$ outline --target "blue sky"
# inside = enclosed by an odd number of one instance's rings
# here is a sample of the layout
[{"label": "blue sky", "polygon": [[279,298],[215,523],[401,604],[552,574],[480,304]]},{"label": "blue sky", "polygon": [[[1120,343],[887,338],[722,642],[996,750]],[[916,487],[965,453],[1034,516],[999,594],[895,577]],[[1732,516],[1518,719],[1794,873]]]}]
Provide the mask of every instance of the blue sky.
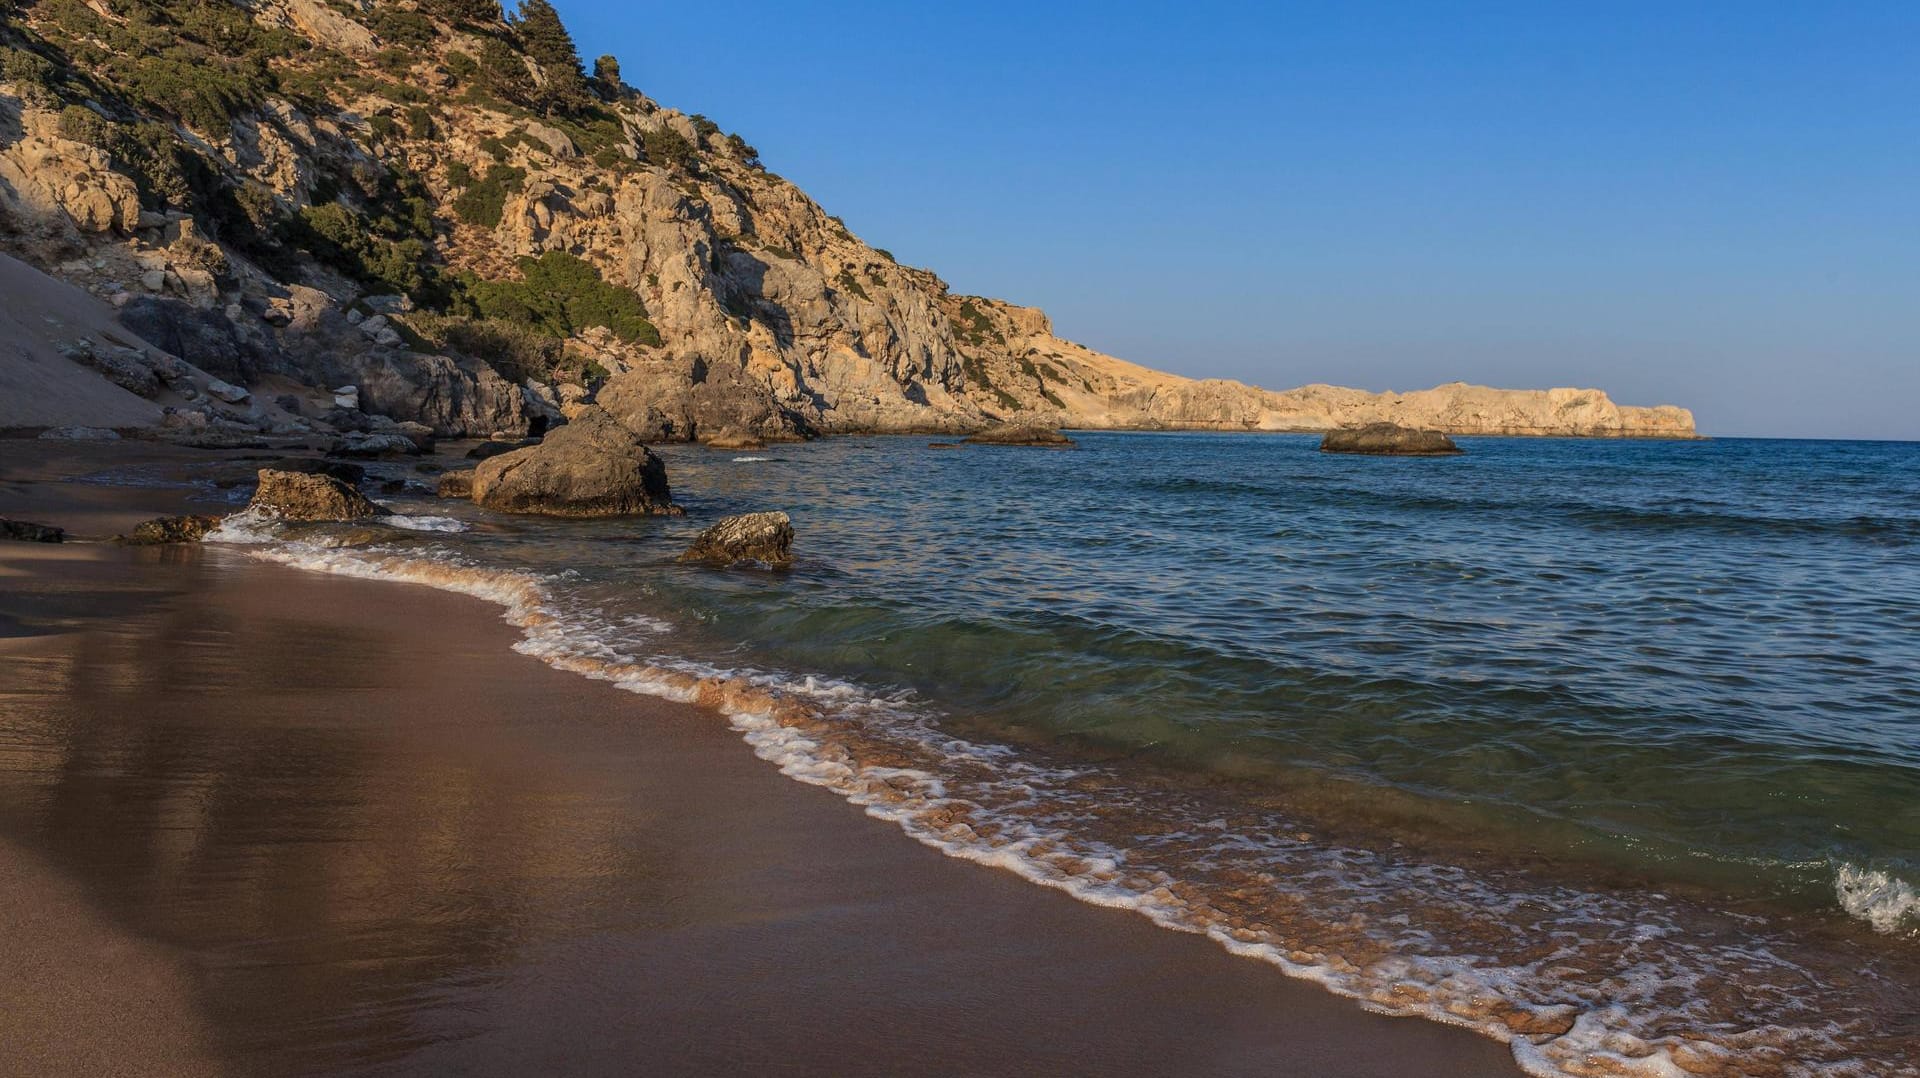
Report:
[{"label": "blue sky", "polygon": [[955,289],[1045,307],[1061,335],[1151,366],[1281,388],[1314,381],[1406,390],[1458,379],[1508,386],[1599,385],[1623,403],[1685,403],[1707,433],[1920,438],[1920,3],[1775,3],[1089,4],[707,3],[634,6],[609,0],[558,0],[584,56],[615,53],[627,80],[667,105],[712,116],[872,243],[940,273]]}]

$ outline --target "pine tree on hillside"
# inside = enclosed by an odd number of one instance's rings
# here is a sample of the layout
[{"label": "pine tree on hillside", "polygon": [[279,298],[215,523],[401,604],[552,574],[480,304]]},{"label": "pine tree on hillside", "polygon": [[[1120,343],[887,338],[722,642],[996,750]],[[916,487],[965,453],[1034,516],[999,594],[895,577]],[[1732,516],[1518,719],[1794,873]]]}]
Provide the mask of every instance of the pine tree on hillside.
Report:
[{"label": "pine tree on hillside", "polygon": [[541,108],[549,114],[578,113],[591,105],[591,99],[582,65],[573,41],[556,11],[547,0],[521,0],[514,23],[515,29],[526,52],[540,68],[545,79],[540,95]]},{"label": "pine tree on hillside", "polygon": [[594,63],[591,79],[595,92],[604,100],[613,101],[619,98],[624,88],[621,78],[619,62],[613,55],[601,55]]}]

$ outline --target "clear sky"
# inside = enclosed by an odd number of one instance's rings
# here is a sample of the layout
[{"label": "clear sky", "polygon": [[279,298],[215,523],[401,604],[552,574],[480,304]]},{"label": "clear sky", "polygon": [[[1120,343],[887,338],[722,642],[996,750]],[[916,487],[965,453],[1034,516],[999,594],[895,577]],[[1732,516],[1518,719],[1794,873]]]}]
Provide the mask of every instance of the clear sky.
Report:
[{"label": "clear sky", "polygon": [[635,5],[607,0],[557,0],[585,57],[615,53],[627,80],[666,105],[712,116],[871,243],[940,273],[955,288],[1046,308],[1063,336],[1154,367],[1281,388],[1314,381],[1406,390],[1458,379],[1505,386],[1600,385],[1622,403],[1690,405],[1704,433],[1920,438],[1920,2],[1711,2],[1315,3],[776,3],[735,0]]}]

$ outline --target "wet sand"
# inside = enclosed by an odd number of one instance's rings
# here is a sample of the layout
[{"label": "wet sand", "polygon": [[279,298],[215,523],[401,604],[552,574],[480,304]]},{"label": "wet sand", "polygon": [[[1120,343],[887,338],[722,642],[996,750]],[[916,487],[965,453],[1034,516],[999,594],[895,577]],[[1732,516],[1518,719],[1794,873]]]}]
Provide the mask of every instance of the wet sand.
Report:
[{"label": "wet sand", "polygon": [[[7,935],[34,941],[1,961],[0,1041],[15,1042],[21,1015],[42,1014],[37,1073],[104,1073],[102,1058],[130,1073],[1025,1075],[1513,1075],[1507,1049],[1456,1028],[1378,1016],[1210,943],[938,854],[823,791],[782,778],[712,715],[564,674],[509,649],[517,636],[486,603],[414,586],[326,577],[254,562],[235,549],[1,546],[0,690],[0,857],[13,867],[0,894]],[[134,1006],[164,1037],[106,1016]],[[14,485],[14,503],[46,485]]]}]

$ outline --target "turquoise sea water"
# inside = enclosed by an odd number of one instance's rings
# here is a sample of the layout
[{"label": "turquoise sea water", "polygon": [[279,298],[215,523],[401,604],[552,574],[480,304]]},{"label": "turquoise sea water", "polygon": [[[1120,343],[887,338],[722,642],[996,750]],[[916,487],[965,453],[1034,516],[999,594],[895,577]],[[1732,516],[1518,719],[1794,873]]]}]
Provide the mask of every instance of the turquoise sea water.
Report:
[{"label": "turquoise sea water", "polygon": [[[393,571],[407,558],[523,574],[552,624],[529,632],[528,651],[604,663],[630,689],[673,692],[672,675],[730,678],[806,707],[806,719],[767,724],[742,703],[734,719],[761,754],[947,850],[1193,931],[1382,1007],[1467,1023],[1512,1039],[1522,1063],[1541,1073],[1913,1073],[1920,1057],[1920,444],[1741,440],[1685,442],[1465,439],[1461,458],[1396,460],[1321,455],[1303,435],[1079,434],[1076,449],[931,449],[922,438],[842,439],[745,453],[662,449],[685,519],[566,522],[492,517],[468,506],[400,498],[396,510],[459,516],[471,529],[305,559],[316,567]],[[798,562],[789,573],[678,567],[671,557],[714,516],[773,507],[794,516]]]}]

